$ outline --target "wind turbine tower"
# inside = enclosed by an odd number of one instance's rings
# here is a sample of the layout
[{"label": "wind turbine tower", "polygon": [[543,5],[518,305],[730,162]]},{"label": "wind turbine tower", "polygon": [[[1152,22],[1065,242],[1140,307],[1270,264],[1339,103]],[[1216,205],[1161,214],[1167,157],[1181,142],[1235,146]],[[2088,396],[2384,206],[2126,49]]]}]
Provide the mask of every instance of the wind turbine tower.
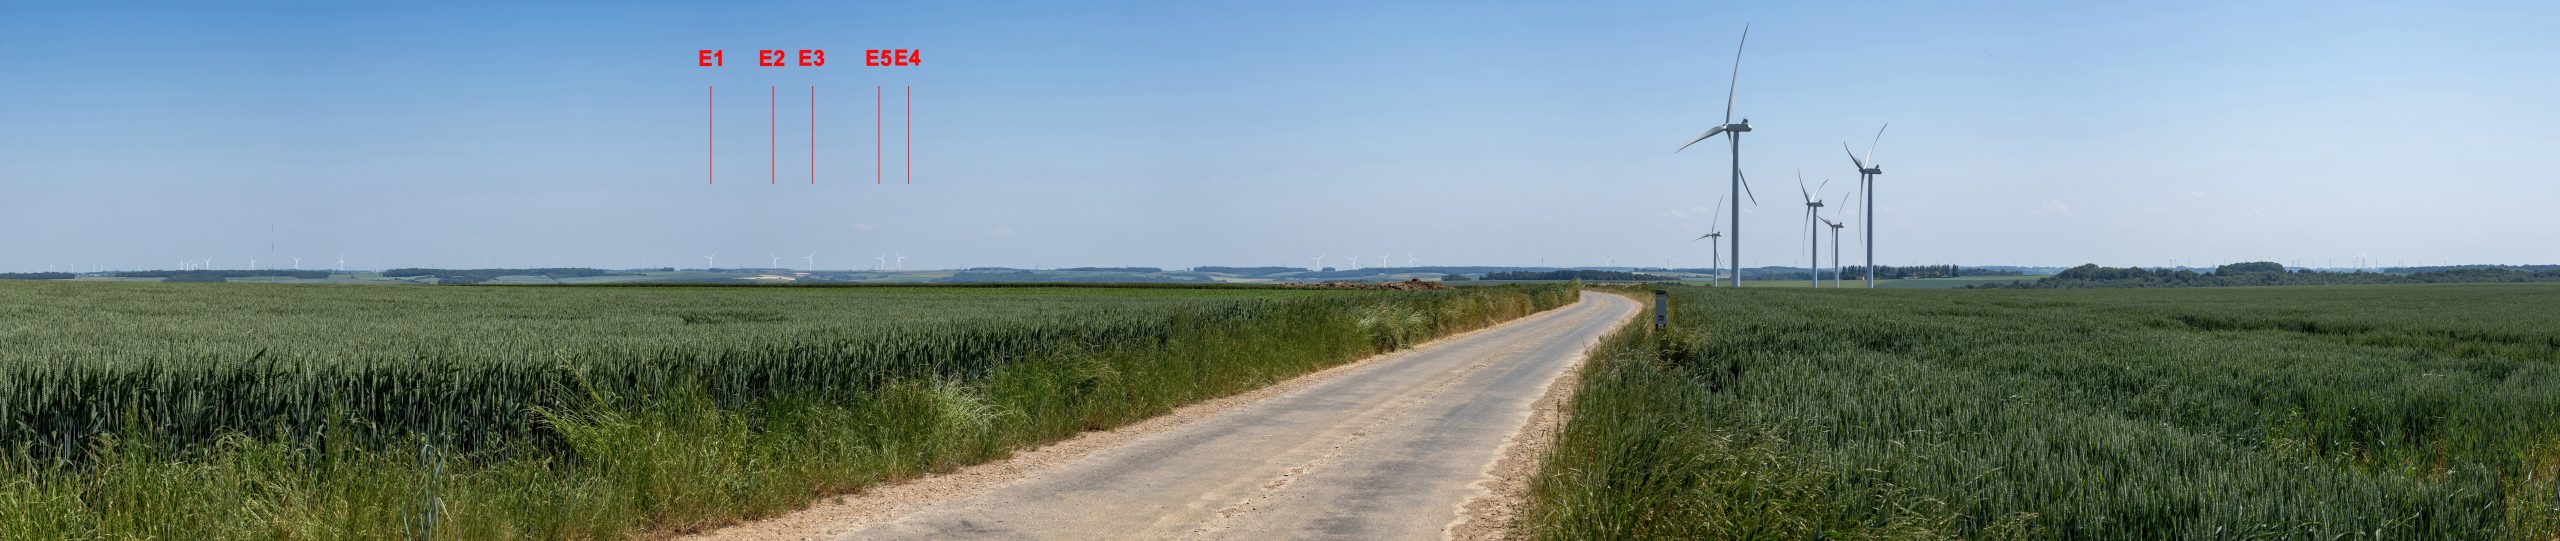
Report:
[{"label": "wind turbine tower", "polygon": [[1830,227],[1834,245],[1834,288],[1840,288],[1842,284],[1842,276],[1839,234],[1845,224],[1827,219],[1822,219],[1824,224]]},{"label": "wind turbine tower", "polygon": [[[1820,192],[1820,188],[1810,191],[1804,191],[1803,181],[1799,171],[1799,183],[1800,191],[1803,195],[1807,209],[1807,230],[1811,239],[1809,255],[1809,264],[1808,268],[1811,287],[1819,288],[1819,262],[1818,249],[1820,234],[1812,230],[1816,222],[1821,220],[1818,213],[1824,205],[1822,201],[1811,194]],[[1827,187],[1827,179],[1822,186]]]},{"label": "wind turbine tower", "polygon": [[[1729,86],[1725,123],[1710,129],[1675,152],[1720,134],[1727,136],[1731,149],[1731,185],[1729,197],[1733,202],[1733,215],[1731,219],[1732,236],[1731,240],[1736,259],[1732,264],[1734,286],[1739,288],[1741,280],[1739,250],[1739,205],[1744,195],[1750,195],[1746,180],[1739,166],[1739,139],[1742,134],[1752,130],[1747,117],[1737,124],[1732,121],[1738,84],[1739,65],[1744,45],[1747,41],[1749,27],[1747,24],[1738,43],[1736,58]],[[1752,200],[1756,206],[1756,195],[1751,195]]]},{"label": "wind turbine tower", "polygon": [[1875,288],[1874,238],[1873,197],[1873,180],[1884,172],[1879,165],[1872,160],[1872,153],[1889,123],[1881,126],[1871,145],[1868,153],[1863,160],[1843,142],[1844,152],[1848,153],[1861,176],[1859,189],[1864,198],[1863,206],[1864,220],[1863,219],[1865,250],[1866,287]]},{"label": "wind turbine tower", "polygon": [[814,271],[814,257],[816,253],[814,251],[804,257],[805,263],[804,269],[808,271]]}]

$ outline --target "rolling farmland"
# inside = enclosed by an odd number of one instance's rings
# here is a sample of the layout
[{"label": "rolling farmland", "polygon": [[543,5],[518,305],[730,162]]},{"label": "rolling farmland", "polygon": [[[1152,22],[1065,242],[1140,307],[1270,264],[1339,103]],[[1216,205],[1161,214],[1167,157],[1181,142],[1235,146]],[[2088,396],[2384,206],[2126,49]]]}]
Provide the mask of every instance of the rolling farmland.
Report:
[{"label": "rolling farmland", "polygon": [[1668,333],[1637,326],[1605,343],[1587,366],[1567,424],[1536,483],[1530,527],[1543,539],[1701,538],[2034,539],[2223,538],[2550,539],[2560,530],[2560,310],[2560,287],[2537,285],[2440,285],[2124,291],[1927,291],[1677,290],[1677,325]]},{"label": "rolling farmland", "polygon": [[691,531],[799,507],[814,497],[996,458],[1022,446],[1143,419],[1178,406],[1573,302],[1565,286],[1478,288],[1424,292],[1142,288],[488,287],[395,288],[153,283],[26,283],[1,287],[0,437],[10,445],[0,463],[0,538],[616,538],[652,531]]}]

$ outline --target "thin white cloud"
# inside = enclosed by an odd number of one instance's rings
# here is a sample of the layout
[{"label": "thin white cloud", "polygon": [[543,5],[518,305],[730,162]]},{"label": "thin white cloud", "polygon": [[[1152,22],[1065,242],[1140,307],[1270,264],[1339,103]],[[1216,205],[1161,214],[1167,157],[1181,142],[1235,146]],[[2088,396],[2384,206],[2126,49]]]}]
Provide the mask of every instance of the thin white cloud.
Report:
[{"label": "thin white cloud", "polygon": [[2067,204],[2059,200],[2049,200],[2041,202],[2033,212],[2038,215],[2057,216],[2066,216],[2071,214],[2071,209]]},{"label": "thin white cloud", "polygon": [[2203,198],[2207,197],[2205,194],[2199,191],[2191,191],[2187,193],[2194,197],[2199,198]]}]

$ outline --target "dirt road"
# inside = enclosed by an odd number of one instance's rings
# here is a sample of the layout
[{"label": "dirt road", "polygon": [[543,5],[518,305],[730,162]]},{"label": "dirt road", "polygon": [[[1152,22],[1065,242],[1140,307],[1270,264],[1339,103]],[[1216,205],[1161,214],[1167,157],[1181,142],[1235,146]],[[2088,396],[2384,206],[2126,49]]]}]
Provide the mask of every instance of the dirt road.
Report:
[{"label": "dirt road", "polygon": [[1506,442],[1531,417],[1533,401],[1596,340],[1642,309],[1635,300],[1590,292],[1577,304],[1344,369],[1306,384],[1141,435],[950,498],[891,516],[873,516],[853,530],[820,530],[844,539],[1438,539],[1459,517],[1461,504],[1479,494]]}]

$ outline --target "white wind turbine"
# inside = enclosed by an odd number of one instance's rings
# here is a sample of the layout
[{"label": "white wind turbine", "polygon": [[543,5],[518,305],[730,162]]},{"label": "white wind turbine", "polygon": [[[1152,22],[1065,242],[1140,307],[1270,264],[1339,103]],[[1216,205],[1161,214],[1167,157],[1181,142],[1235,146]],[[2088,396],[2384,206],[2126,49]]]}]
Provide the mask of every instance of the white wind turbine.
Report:
[{"label": "white wind turbine", "polygon": [[1720,198],[1709,221],[1711,232],[1692,240],[1709,240],[1711,248],[1711,263],[1709,267],[1711,271],[1709,286],[1713,287],[1714,283],[1719,276],[1714,275],[1720,273],[1722,264],[1720,255],[1721,246],[1716,239],[1720,239],[1726,235],[1715,229],[1716,220],[1721,217],[1724,201]]},{"label": "white wind turbine", "polygon": [[299,270],[300,257],[292,257],[292,263],[291,270]]},{"label": "white wind turbine", "polygon": [[894,270],[903,271],[903,261],[905,258],[902,254],[893,252],[895,265],[894,266]]},{"label": "white wind turbine", "polygon": [[880,257],[875,257],[875,271],[883,271],[887,270],[887,253],[883,253]]},{"label": "white wind turbine", "polygon": [[1323,255],[1311,256],[1311,259],[1315,262],[1311,268],[1312,271],[1321,271],[1323,268],[1321,262],[1325,256]]},{"label": "white wind turbine", "polygon": [[1377,257],[1378,265],[1381,267],[1386,267],[1391,265],[1391,259],[1392,253],[1384,254]]},{"label": "white wind turbine", "polygon": [[1418,261],[1418,258],[1414,257],[1412,253],[1408,251],[1408,256],[1406,262],[1406,267],[1414,267]]},{"label": "white wind turbine", "polygon": [[779,268],[779,261],[780,257],[769,253],[770,258],[768,268]]},{"label": "white wind turbine", "polygon": [[1868,288],[1875,288],[1873,195],[1873,180],[1883,173],[1880,165],[1872,161],[1872,153],[1889,123],[1881,127],[1871,144],[1870,150],[1863,160],[1843,142],[1844,152],[1848,152],[1861,177],[1859,192],[1865,198],[1862,205],[1865,249],[1866,283]]},{"label": "white wind turbine", "polygon": [[[1818,248],[1820,236],[1811,229],[1819,219],[1818,211],[1824,206],[1823,202],[1814,195],[1822,188],[1817,188],[1811,191],[1805,191],[1802,177],[1799,171],[1799,186],[1805,200],[1807,221],[1806,230],[1812,240],[1809,250],[1809,264],[1808,268],[1811,286],[1819,288],[1819,265]],[[1822,186],[1827,187],[1827,179]]]},{"label": "white wind turbine", "polygon": [[337,266],[337,270],[343,274],[345,271],[346,261],[344,255],[342,254],[336,261]]},{"label": "white wind turbine", "polygon": [[1738,42],[1736,58],[1728,93],[1728,104],[1723,125],[1716,126],[1680,148],[1680,150],[1720,134],[1727,136],[1730,141],[1732,160],[1730,199],[1733,205],[1733,214],[1731,218],[1732,234],[1731,243],[1737,258],[1732,263],[1733,285],[1739,288],[1741,279],[1739,251],[1739,204],[1743,198],[1734,196],[1749,195],[1756,206],[1756,195],[1751,195],[1739,165],[1739,136],[1752,129],[1746,117],[1741,123],[1733,123],[1733,112],[1738,85],[1738,74],[1743,45],[1747,43],[1749,25],[1745,26],[1742,37]]},{"label": "white wind turbine", "polygon": [[704,256],[706,260],[706,271],[716,269],[716,253]]},{"label": "white wind turbine", "polygon": [[1845,224],[1827,219],[1820,220],[1829,227],[1834,241],[1834,288],[1840,288],[1842,278],[1839,234]]},{"label": "white wind turbine", "polygon": [[254,257],[250,257],[247,269],[253,271],[257,269],[257,261]]},{"label": "white wind turbine", "polygon": [[1347,268],[1353,270],[1359,269],[1359,266],[1357,262],[1359,255],[1353,255],[1351,256],[1347,256]]},{"label": "white wind turbine", "polygon": [[814,271],[814,257],[816,252],[812,251],[809,255],[804,256],[805,264],[804,269],[810,271]]}]

